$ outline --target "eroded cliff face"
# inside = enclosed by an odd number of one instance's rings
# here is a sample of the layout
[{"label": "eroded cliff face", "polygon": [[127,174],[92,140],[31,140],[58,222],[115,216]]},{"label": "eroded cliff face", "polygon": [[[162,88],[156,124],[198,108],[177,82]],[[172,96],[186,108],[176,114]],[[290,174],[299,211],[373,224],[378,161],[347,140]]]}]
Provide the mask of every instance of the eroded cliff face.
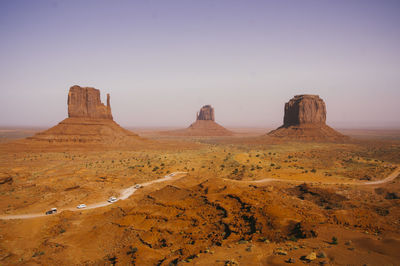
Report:
[{"label": "eroded cliff face", "polygon": [[197,113],[197,119],[195,120],[208,120],[215,121],[214,112],[214,107],[213,109],[210,105],[206,105],[201,108],[199,113]]},{"label": "eroded cliff face", "polygon": [[282,126],[286,127],[305,124],[325,124],[326,120],[326,107],[324,101],[317,95],[297,95],[285,104],[284,125]]},{"label": "eroded cliff face", "polygon": [[100,91],[97,89],[89,87],[82,87],[75,85],[70,88],[68,96],[68,117],[73,118],[78,118],[101,119],[113,119],[111,111],[110,100],[110,96],[111,95],[107,94],[107,107],[102,103],[100,99]]},{"label": "eroded cliff face", "polygon": [[290,101],[285,104],[284,122],[282,126],[268,133],[268,135],[272,137],[290,140],[321,141],[321,140],[328,141],[343,141],[348,139],[347,137],[336,131],[327,125],[326,124],[326,106],[323,100],[317,95],[309,95],[305,94],[303,95],[295,95]]},{"label": "eroded cliff face", "polygon": [[107,93],[107,105],[103,104],[100,99],[100,90],[89,87],[81,87],[76,85],[69,88],[68,99],[68,117],[55,126],[47,130],[38,133],[27,139],[43,143],[76,144],[102,144],[110,146],[115,146],[138,145],[146,141],[136,134],[123,128],[114,121],[112,116],[110,104],[110,97]]}]

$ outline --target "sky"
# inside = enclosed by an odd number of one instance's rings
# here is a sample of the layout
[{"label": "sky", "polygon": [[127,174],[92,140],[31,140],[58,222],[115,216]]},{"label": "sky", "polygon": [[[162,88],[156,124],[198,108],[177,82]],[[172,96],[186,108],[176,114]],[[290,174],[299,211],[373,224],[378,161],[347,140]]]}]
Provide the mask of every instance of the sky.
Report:
[{"label": "sky", "polygon": [[135,1],[113,0],[71,0],[67,1],[45,0],[0,0],[0,126],[52,126],[67,117],[67,96],[69,88],[74,85],[95,87],[100,90],[104,102],[106,93],[110,93],[113,116],[116,122],[126,127],[186,127],[195,120],[196,113],[203,105],[210,104],[215,108],[216,122],[228,127],[274,127],[283,124],[284,104],[296,94],[318,94],[327,104],[327,123],[337,128],[379,127],[400,128],[400,1],[394,0],[334,0],[280,0],[272,1],[240,0],[159,0]]}]

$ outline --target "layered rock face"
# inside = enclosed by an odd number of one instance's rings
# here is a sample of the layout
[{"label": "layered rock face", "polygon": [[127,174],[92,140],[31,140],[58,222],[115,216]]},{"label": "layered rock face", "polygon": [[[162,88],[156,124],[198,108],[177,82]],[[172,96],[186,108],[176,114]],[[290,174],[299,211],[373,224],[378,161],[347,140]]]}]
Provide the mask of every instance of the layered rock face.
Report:
[{"label": "layered rock face", "polygon": [[145,141],[136,134],[123,128],[113,121],[110,104],[110,97],[108,93],[107,98],[107,107],[100,101],[100,91],[94,88],[88,87],[81,87],[76,85],[70,88],[68,96],[68,117],[55,126],[45,131],[39,133],[28,139],[43,142],[69,144],[77,143],[82,144],[89,143],[115,145],[137,144]]},{"label": "layered rock face", "polygon": [[306,124],[325,124],[326,120],[326,107],[324,101],[317,95],[297,95],[285,104],[284,122],[283,126],[286,127],[297,125]]},{"label": "layered rock face", "polygon": [[348,138],[326,125],[326,106],[323,100],[317,95],[297,95],[285,104],[284,121],[283,125],[277,129],[268,133],[269,136],[283,139],[302,140],[320,140],[337,141],[346,139]]},{"label": "layered rock face", "polygon": [[165,132],[161,133],[167,135],[182,136],[230,136],[234,134],[222,126],[215,122],[214,108],[209,105],[204,105],[196,115],[196,121],[192,124],[186,129],[171,131]]},{"label": "layered rock face", "polygon": [[214,110],[210,105],[205,105],[199,110],[201,111],[197,113],[197,117],[196,120],[208,120],[215,121]]},{"label": "layered rock face", "polygon": [[68,96],[68,118],[76,117],[98,119],[113,119],[111,112],[110,100],[110,96],[111,95],[107,94],[107,107],[102,103],[100,99],[100,91],[97,89],[89,87],[82,87],[75,85],[70,88]]}]

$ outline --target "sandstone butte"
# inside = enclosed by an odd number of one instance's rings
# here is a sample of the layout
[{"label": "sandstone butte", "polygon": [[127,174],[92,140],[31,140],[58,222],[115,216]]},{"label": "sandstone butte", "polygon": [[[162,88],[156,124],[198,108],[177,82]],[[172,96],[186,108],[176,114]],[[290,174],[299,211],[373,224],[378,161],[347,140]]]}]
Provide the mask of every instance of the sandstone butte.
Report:
[{"label": "sandstone butte", "polygon": [[196,121],[189,126],[189,127],[185,129],[165,132],[163,134],[179,136],[232,136],[233,133],[222,126],[215,122],[214,108],[209,105],[204,105],[196,115]]},{"label": "sandstone butte", "polygon": [[110,144],[120,144],[135,143],[144,140],[134,133],[123,128],[114,121],[111,110],[110,99],[110,95],[107,93],[107,105],[105,106],[100,99],[100,90],[89,87],[82,87],[75,85],[70,88],[68,95],[68,117],[55,126],[45,131],[39,133],[28,139],[38,141],[53,143],[62,143],[66,144],[73,143],[87,143]]},{"label": "sandstone butte", "polygon": [[280,127],[268,133],[269,136],[283,139],[304,140],[311,141],[316,140],[339,141],[349,138],[329,127],[326,123],[326,106],[323,100],[317,95],[309,95],[305,94],[303,95],[295,95],[290,101],[285,104],[284,117],[283,125]]}]

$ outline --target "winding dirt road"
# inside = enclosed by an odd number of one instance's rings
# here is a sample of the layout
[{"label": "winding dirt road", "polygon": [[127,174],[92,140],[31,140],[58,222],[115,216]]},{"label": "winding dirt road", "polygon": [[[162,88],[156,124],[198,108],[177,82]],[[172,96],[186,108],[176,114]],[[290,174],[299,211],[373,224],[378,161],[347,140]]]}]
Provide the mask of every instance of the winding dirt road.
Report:
[{"label": "winding dirt road", "polygon": [[392,181],[397,178],[400,174],[400,166],[398,166],[389,176],[382,180],[374,181],[369,181],[362,184],[363,185],[377,185],[386,183]]},{"label": "winding dirt road", "polygon": [[[355,185],[379,185],[387,183],[394,180],[400,173],[400,166],[398,166],[391,174],[384,179],[376,181],[371,181],[360,183],[342,183],[340,184]],[[293,180],[281,179],[268,178],[259,180],[251,181],[246,181],[227,179],[223,179],[231,182],[256,183],[264,183],[276,181],[280,182],[303,183],[320,183],[322,182],[309,181]],[[21,219],[27,219],[40,217],[47,216],[43,213],[34,213],[32,214],[6,215],[0,216],[0,220]],[[185,174],[188,172],[175,172],[167,175],[160,179],[158,179],[141,184],[140,185],[144,187],[149,186],[155,183],[165,182],[171,180],[175,179],[183,174]],[[75,211],[83,211],[102,207],[107,206],[113,204],[106,201],[101,202],[87,205],[87,207],[83,209],[71,208],[67,208],[58,210],[58,214],[59,213],[64,210]],[[136,184],[135,185],[127,188],[120,191],[120,196],[117,200],[124,200],[128,198],[137,191]],[[338,184],[336,183],[322,183],[325,184]]]},{"label": "winding dirt road", "polygon": [[[47,215],[44,213],[33,213],[31,214],[8,215],[0,215],[0,220],[21,219],[26,219],[42,217]],[[142,187],[149,186],[153,184],[167,181],[175,179],[183,174],[185,174],[188,172],[174,172],[168,175],[167,175],[162,178],[150,181],[145,183],[139,184]],[[88,204],[84,209],[70,208],[58,209],[58,213],[50,215],[52,216],[65,210],[74,211],[83,211],[102,207],[107,206],[113,204],[106,201],[103,201],[98,203]],[[117,200],[126,200],[139,189],[135,188],[138,184],[134,185],[120,191],[120,196]]]},{"label": "winding dirt road", "polygon": [[[269,178],[265,178],[265,179],[250,181],[252,180],[240,180],[224,179],[222,180],[233,182],[254,183],[260,183],[277,182],[298,183],[319,183],[331,185],[335,184],[339,184],[337,182],[333,183],[321,182],[311,181],[295,180],[283,179]],[[400,175],[400,166],[397,166],[397,167],[390,175],[385,178],[381,180],[376,181],[360,182],[354,182],[342,183],[340,184],[351,185],[379,185],[387,183],[394,180],[398,176]]]}]

